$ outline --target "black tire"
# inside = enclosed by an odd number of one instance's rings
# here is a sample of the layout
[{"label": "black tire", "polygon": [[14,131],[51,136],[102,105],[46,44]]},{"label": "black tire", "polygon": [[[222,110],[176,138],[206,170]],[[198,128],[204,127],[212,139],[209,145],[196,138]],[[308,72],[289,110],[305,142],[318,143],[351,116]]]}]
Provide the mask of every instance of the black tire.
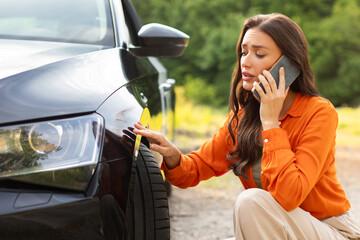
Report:
[{"label": "black tire", "polygon": [[172,186],[170,182],[169,184],[169,182],[165,180],[165,185],[167,193],[167,197],[170,197],[172,193]]},{"label": "black tire", "polygon": [[141,144],[139,153],[137,159],[133,165],[132,184],[133,191],[131,194],[129,204],[132,221],[131,220],[133,226],[127,227],[127,239],[145,240],[166,240],[170,239],[170,221],[168,203],[166,187],[156,159],[150,151],[145,145]]}]

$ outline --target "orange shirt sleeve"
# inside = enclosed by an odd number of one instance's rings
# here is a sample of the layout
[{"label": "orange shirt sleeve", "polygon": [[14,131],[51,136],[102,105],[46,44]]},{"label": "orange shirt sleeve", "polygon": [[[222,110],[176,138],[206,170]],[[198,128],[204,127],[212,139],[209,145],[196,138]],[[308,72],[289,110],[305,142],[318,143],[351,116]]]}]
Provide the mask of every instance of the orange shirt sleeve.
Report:
[{"label": "orange shirt sleeve", "polygon": [[216,134],[214,134],[212,138],[204,143],[200,149],[189,154],[181,156],[180,165],[173,169],[169,170],[163,160],[161,167],[165,173],[166,179],[172,184],[181,188],[185,188],[195,186],[202,180],[206,180],[214,176],[220,176],[227,172],[230,163],[227,160],[227,154],[231,148],[228,142],[228,137],[229,133],[227,127],[229,118]]},{"label": "orange shirt sleeve", "polygon": [[[290,121],[288,126],[283,129],[279,128],[263,131],[263,139],[264,143],[262,165],[262,175],[267,189],[283,208],[289,211],[294,209],[302,204],[305,199],[323,174],[332,159],[329,155],[334,154],[336,130],[338,122],[338,117],[335,109],[327,100],[317,100],[317,102],[312,102],[307,111],[303,113],[300,120]],[[290,143],[288,134],[293,134],[291,137],[292,141]],[[285,129],[295,129],[295,131],[286,131]]]}]

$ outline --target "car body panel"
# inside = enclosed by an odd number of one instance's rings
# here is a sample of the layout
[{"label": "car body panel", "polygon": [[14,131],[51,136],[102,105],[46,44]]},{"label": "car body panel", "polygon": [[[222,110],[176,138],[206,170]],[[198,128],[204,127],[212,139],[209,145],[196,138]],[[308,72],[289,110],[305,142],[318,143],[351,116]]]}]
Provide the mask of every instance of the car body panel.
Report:
[{"label": "car body panel", "polygon": [[109,47],[98,45],[81,44],[44,41],[38,41],[6,39],[0,39],[0,51],[2,55],[0,61],[2,67],[0,70],[0,79],[17,74],[49,64],[87,53],[104,49]]},{"label": "car body panel", "polygon": [[77,114],[87,112],[94,112],[102,103],[106,98],[128,81],[124,76],[121,61],[120,53],[119,49],[108,49],[85,54],[75,57],[52,63],[11,76],[0,80],[0,101],[4,103],[0,105],[0,124],[57,116]]},{"label": "car body panel", "polygon": [[[54,202],[61,201],[61,205],[56,205],[36,211],[30,211],[0,217],[1,226],[0,227],[2,239],[17,239],[15,240],[29,239],[46,240],[50,239],[54,240],[77,239],[102,240],[106,239],[101,230],[101,216],[99,210],[100,202],[98,198],[84,199],[76,199],[75,195],[63,194],[52,194],[52,198]],[[65,204],[67,202],[70,204]]]}]

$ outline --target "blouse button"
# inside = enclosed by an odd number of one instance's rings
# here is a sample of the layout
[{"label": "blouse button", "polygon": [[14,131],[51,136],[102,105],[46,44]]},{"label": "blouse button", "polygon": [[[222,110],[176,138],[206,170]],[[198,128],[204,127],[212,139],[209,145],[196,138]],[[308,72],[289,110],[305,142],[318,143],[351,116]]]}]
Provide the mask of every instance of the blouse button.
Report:
[{"label": "blouse button", "polygon": [[266,144],[269,140],[268,139],[264,139],[264,141]]}]

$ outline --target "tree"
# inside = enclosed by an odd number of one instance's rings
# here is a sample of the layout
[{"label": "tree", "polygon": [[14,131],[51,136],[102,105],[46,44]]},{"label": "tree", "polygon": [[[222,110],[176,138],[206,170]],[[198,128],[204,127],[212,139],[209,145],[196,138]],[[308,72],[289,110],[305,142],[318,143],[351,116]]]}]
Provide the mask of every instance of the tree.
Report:
[{"label": "tree", "polygon": [[358,105],[360,102],[360,15],[360,4],[358,0],[338,0],[334,6],[332,15],[321,22],[313,40],[314,44],[312,53],[314,71],[318,80],[319,89],[324,96],[332,101],[336,106],[345,105]]},{"label": "tree", "polygon": [[[152,22],[157,22],[172,26],[190,35],[189,47],[181,58],[161,60],[170,71],[170,77],[175,78],[178,84],[189,86],[207,86],[207,91],[215,93],[213,99],[208,99],[194,95],[193,99],[202,99],[201,101],[206,103],[223,105],[227,102],[231,77],[236,61],[236,43],[245,18],[260,13],[280,12],[288,16],[300,25],[309,43],[309,54],[320,92],[337,106],[346,104],[351,105],[360,104],[360,84],[353,84],[358,83],[360,56],[359,58],[360,38],[360,18],[359,0],[295,0],[291,1],[271,0],[215,0],[211,1],[203,0],[134,0],[134,3],[145,23]],[[185,84],[190,81],[194,81],[194,84]],[[192,91],[193,96],[197,91]]]},{"label": "tree", "polygon": [[[212,104],[223,105],[227,102],[231,77],[236,61],[236,43],[244,19],[243,14],[243,6],[246,1],[228,0],[217,1],[197,0],[198,1],[188,0],[181,1],[177,0],[149,0],[145,2],[140,0],[133,0],[134,4],[143,18],[145,23],[152,22],[157,22],[172,26],[190,35],[190,40],[188,48],[181,58],[171,59],[163,59],[162,61],[170,70],[170,76],[176,79],[178,84],[184,84],[194,78],[199,85],[207,84],[208,91],[212,92],[211,87],[216,93],[212,99],[205,99],[201,96],[202,101]],[[189,86],[194,86],[194,84],[186,84]]]}]

